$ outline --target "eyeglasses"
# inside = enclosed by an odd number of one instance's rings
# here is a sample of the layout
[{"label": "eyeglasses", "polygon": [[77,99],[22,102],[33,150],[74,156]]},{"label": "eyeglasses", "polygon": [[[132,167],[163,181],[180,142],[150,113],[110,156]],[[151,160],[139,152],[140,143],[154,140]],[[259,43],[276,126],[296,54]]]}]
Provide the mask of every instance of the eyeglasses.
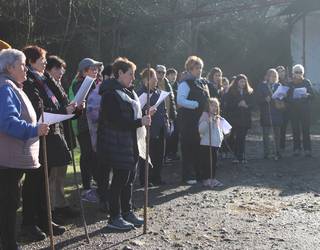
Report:
[{"label": "eyeglasses", "polygon": [[303,74],[303,72],[301,71],[295,71],[294,74]]},{"label": "eyeglasses", "polygon": [[161,71],[157,71],[158,74],[165,74],[166,72]]}]

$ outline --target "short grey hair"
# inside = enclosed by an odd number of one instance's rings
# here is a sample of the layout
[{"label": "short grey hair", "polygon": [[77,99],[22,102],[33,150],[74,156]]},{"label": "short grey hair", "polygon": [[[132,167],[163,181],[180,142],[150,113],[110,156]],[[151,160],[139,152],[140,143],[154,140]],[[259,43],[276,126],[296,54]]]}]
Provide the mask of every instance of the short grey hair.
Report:
[{"label": "short grey hair", "polygon": [[300,64],[295,64],[297,65],[294,65],[292,69],[292,73],[293,73],[297,72],[295,71],[302,72],[303,75],[305,72],[304,66]]},{"label": "short grey hair", "polygon": [[10,66],[14,66],[15,63],[19,60],[25,61],[26,59],[26,57],[22,51],[15,49],[5,49],[0,52],[0,74],[7,73],[7,67]]}]

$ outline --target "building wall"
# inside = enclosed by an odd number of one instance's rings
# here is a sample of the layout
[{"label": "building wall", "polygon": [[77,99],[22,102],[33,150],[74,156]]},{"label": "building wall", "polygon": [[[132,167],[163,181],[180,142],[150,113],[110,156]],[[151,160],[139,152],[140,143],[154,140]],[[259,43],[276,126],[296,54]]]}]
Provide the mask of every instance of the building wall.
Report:
[{"label": "building wall", "polygon": [[[306,78],[310,79],[314,85],[316,89],[320,90],[320,11],[314,11],[307,14],[305,21],[305,33],[306,37],[305,44],[305,62]],[[291,52],[293,64],[303,64],[303,20],[301,17],[293,26],[291,36]]]}]

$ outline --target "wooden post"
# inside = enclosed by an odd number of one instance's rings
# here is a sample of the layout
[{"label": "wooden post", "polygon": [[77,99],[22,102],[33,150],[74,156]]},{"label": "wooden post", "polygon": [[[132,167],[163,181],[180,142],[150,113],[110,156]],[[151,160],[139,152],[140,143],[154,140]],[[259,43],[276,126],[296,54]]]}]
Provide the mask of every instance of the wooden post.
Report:
[{"label": "wooden post", "polygon": [[[51,250],[55,250],[54,242],[53,237],[52,221],[51,206],[50,198],[49,185],[48,167],[47,163],[46,138],[46,136],[41,136],[42,145],[43,157],[43,163],[45,182],[46,199],[47,205],[48,225],[50,241],[50,248]],[[41,119],[42,123],[44,123],[44,107],[42,99],[41,101],[40,99]]]},{"label": "wooden post", "polygon": [[[144,191],[144,220],[143,233],[146,234],[147,232],[147,219],[148,197],[149,174],[149,152],[150,132],[150,126],[147,126],[146,129],[147,129],[146,142],[146,148],[145,167],[145,177],[144,186],[145,184]],[[151,67],[149,63],[148,65],[148,77],[147,96],[147,108],[146,110],[147,114],[150,114],[150,69]]]}]

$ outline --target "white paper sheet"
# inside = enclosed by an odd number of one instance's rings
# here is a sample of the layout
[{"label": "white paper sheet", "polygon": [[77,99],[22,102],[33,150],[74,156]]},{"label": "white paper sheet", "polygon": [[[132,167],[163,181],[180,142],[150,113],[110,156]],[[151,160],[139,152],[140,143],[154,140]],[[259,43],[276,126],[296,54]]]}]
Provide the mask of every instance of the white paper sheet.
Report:
[{"label": "white paper sheet", "polygon": [[158,99],[155,105],[154,105],[156,108],[169,96],[170,92],[162,91],[161,92],[160,97]]},{"label": "white paper sheet", "polygon": [[[73,114],[68,115],[64,114],[56,114],[44,112],[44,123],[50,125],[64,121],[70,119],[75,115]],[[42,116],[41,116],[38,122],[38,123],[42,123]]]},{"label": "white paper sheet", "polygon": [[145,93],[144,93],[139,96],[140,106],[141,104],[141,109],[143,109],[147,102],[147,94]]},{"label": "white paper sheet", "polygon": [[220,127],[222,130],[223,134],[227,135],[228,134],[231,132],[232,127],[227,120],[222,117],[221,116],[220,123]]},{"label": "white paper sheet", "polygon": [[304,87],[300,88],[295,88],[293,94],[293,99],[299,99],[303,97],[307,94],[307,89]]},{"label": "white paper sheet", "polygon": [[74,102],[78,105],[81,105],[82,102],[84,102],[90,90],[95,79],[88,76],[86,76],[86,77],[82,83],[73,101]]},{"label": "white paper sheet", "polygon": [[285,86],[279,86],[275,92],[273,93],[272,98],[273,99],[277,99],[281,100],[286,96],[289,89],[289,87]]}]

